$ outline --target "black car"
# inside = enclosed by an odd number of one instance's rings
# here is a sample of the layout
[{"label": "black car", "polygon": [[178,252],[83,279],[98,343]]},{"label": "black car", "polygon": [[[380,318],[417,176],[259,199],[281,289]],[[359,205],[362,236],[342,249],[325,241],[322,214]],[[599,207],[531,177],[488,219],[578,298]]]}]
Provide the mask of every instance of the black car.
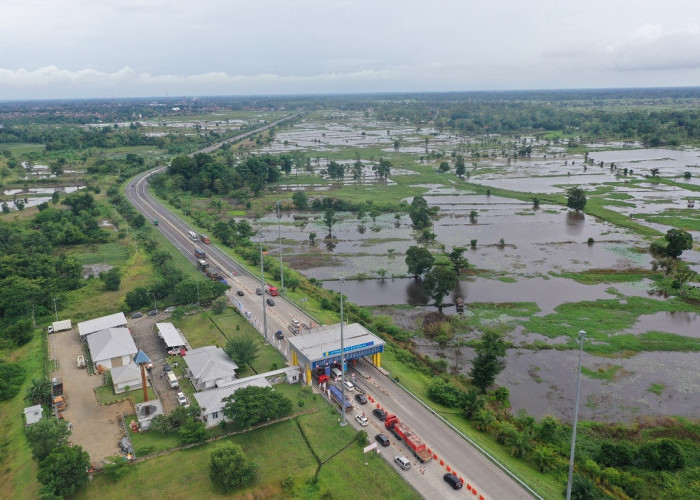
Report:
[{"label": "black car", "polygon": [[172,370],[171,366],[167,363],[166,362],[163,369],[165,373],[172,371]]},{"label": "black car", "polygon": [[444,481],[451,485],[452,488],[456,490],[462,488],[463,484],[455,474],[449,473],[445,473],[443,477]]},{"label": "black car", "polygon": [[280,330],[279,330],[275,333],[275,337],[278,339],[283,339],[284,337],[283,332]]},{"label": "black car", "polygon": [[363,394],[356,394],[355,397],[356,401],[361,404],[363,405],[367,403],[368,402],[367,397]]},{"label": "black car", "polygon": [[136,312],[131,315],[132,319],[136,319],[141,317],[144,315],[140,312]]},{"label": "black car", "polygon": [[263,295],[263,290],[260,288],[256,288],[256,295]]},{"label": "black car", "polygon": [[238,296],[244,296],[244,292],[241,290],[239,290],[236,292]]},{"label": "black car", "polygon": [[148,311],[147,315],[150,316],[154,316],[158,314],[158,310],[155,309],[153,310]]},{"label": "black car", "polygon": [[274,306],[275,304],[274,300],[271,298],[267,298],[266,301],[269,306]]},{"label": "black car", "polygon": [[386,447],[390,445],[390,441],[388,437],[384,434],[379,433],[375,437],[376,441],[380,443],[382,446]]},{"label": "black car", "polygon": [[381,421],[385,421],[386,419],[387,414],[386,413],[383,409],[377,408],[373,410],[373,414]]}]

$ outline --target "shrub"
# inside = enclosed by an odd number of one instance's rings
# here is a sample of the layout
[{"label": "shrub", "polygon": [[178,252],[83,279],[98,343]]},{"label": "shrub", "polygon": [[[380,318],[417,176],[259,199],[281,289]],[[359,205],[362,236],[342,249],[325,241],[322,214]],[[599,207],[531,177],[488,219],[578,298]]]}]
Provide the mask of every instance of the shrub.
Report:
[{"label": "shrub", "polygon": [[623,441],[618,443],[610,442],[606,442],[602,444],[596,455],[596,460],[605,467],[618,467],[632,464],[635,457],[635,451],[630,443]]},{"label": "shrub", "polygon": [[676,442],[669,439],[663,439],[643,444],[640,448],[638,457],[641,461],[641,465],[652,470],[670,470],[679,469],[684,467],[684,456],[679,446]]},{"label": "shrub", "polygon": [[435,376],[429,385],[427,393],[429,398],[435,402],[451,408],[455,408],[459,406],[460,400],[460,390],[441,378]]}]

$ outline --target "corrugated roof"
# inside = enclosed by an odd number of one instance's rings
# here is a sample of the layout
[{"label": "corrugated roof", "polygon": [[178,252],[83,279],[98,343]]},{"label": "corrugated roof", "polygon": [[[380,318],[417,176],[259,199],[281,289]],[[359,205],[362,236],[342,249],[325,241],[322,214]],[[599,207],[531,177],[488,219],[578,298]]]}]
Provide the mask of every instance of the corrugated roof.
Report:
[{"label": "corrugated roof", "polygon": [[136,354],[137,350],[131,334],[127,328],[108,328],[108,329],[96,332],[88,336],[87,340],[93,362],[109,359],[126,355],[132,356]]},{"label": "corrugated roof", "polygon": [[162,322],[164,323],[156,323],[156,326],[158,329],[159,334],[165,343],[168,348],[178,347],[186,345],[186,343],[180,332],[176,329],[172,323]]},{"label": "corrugated roof", "polygon": [[128,363],[130,364],[111,368],[112,381],[117,384],[129,382],[137,381],[139,386],[141,385],[141,371],[139,366],[133,363]]},{"label": "corrugated roof", "polygon": [[205,413],[222,412],[225,404],[221,400],[235,393],[238,389],[249,386],[266,387],[272,387],[263,375],[239,380],[237,384],[221,388],[211,389],[193,394],[200,407],[206,410]]},{"label": "corrugated roof", "polygon": [[[311,330],[301,335],[286,337],[290,345],[312,362],[334,355],[340,354],[340,324],[322,326]],[[358,323],[354,323],[343,326],[343,336],[345,352],[351,351],[365,347],[383,346],[385,342]]]},{"label": "corrugated roof", "polygon": [[119,312],[111,315],[93,319],[84,322],[78,323],[78,329],[81,337],[92,333],[111,328],[126,326],[127,323],[126,318],[123,312]]},{"label": "corrugated roof", "polygon": [[235,371],[238,367],[222,349],[214,346],[206,346],[201,348],[190,350],[184,359],[188,366],[194,378],[203,383],[229,377],[235,375]]}]

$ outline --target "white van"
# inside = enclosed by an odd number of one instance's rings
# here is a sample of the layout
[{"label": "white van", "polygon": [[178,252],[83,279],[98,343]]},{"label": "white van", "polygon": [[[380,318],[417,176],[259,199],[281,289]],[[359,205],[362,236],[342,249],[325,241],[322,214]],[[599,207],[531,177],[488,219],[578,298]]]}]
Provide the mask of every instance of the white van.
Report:
[{"label": "white van", "polygon": [[177,378],[175,374],[171,371],[167,373],[167,377],[171,388],[177,388],[179,387],[179,383]]},{"label": "white van", "polygon": [[355,387],[353,383],[351,381],[347,380],[344,383],[346,390],[351,391],[353,391]]},{"label": "white van", "polygon": [[404,456],[396,456],[394,460],[398,464],[400,468],[404,470],[408,470],[411,468],[411,464],[409,460]]},{"label": "white van", "polygon": [[335,377],[338,378],[342,376],[342,373],[340,369],[338,368],[334,368],[331,370],[331,374]]}]

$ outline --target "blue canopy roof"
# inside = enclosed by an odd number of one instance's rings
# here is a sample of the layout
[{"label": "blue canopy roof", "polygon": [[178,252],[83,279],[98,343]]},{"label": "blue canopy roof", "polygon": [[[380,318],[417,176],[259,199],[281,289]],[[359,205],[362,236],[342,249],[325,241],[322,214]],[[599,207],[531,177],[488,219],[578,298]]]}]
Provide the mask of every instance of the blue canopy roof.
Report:
[{"label": "blue canopy roof", "polygon": [[145,354],[145,352],[139,349],[137,353],[134,357],[134,361],[136,364],[140,364],[147,363],[151,361],[149,357]]}]

